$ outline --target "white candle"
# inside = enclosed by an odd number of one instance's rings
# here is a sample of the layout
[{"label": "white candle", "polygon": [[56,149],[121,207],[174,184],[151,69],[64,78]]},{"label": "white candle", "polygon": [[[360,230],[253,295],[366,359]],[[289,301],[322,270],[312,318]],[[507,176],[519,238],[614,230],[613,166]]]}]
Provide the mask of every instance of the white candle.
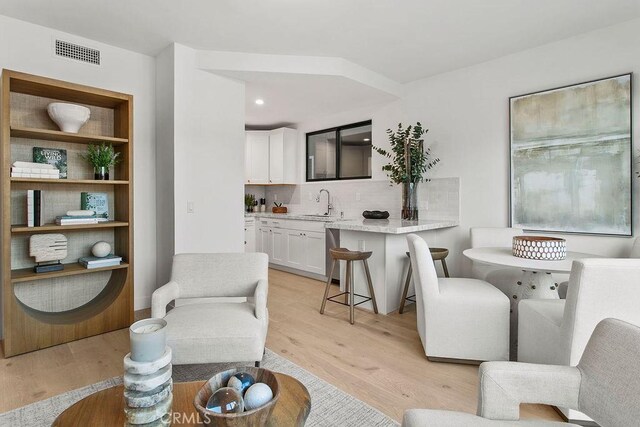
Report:
[{"label": "white candle", "polygon": [[167,322],[162,319],[146,319],[133,323],[130,328],[131,360],[138,362],[150,362],[159,359],[164,353],[166,345],[166,334],[165,329]]}]

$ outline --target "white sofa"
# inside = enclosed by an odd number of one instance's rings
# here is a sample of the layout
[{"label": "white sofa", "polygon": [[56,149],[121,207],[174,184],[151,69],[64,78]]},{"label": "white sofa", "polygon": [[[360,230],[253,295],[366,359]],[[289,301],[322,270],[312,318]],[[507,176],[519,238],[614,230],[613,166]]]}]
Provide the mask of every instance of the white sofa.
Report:
[{"label": "white sofa", "polygon": [[[519,302],[518,361],[524,362],[574,366],[578,363],[589,338],[597,324],[606,317],[614,317],[640,326],[640,259],[610,259],[600,258],[574,261],[566,300],[523,300]],[[561,409],[569,420],[582,420],[587,419],[577,411]]]},{"label": "white sofa", "polygon": [[509,350],[509,299],[495,287],[484,281],[474,279],[454,278],[438,278],[427,243],[417,235],[407,235],[416,294],[417,327],[427,358],[432,361],[461,360],[471,361],[508,360]]},{"label": "white sofa", "polygon": [[[171,281],[154,292],[152,296],[152,317],[166,319],[167,344],[172,348],[174,365],[185,364],[231,362],[255,362],[258,366],[264,353],[268,324],[267,298],[268,292],[268,255],[261,253],[251,253],[227,254],[180,254],[174,256],[172,268]],[[184,299],[197,299],[194,303],[178,305],[167,313],[166,308],[170,302]]]},{"label": "white sofa", "polygon": [[640,353],[640,327],[615,319],[606,319],[597,326],[577,367],[531,364],[516,362],[485,362],[479,368],[479,399],[477,415],[441,410],[412,409],[405,412],[402,427],[415,427],[532,426],[560,426],[575,425],[539,420],[519,421],[519,404],[524,403],[535,403],[570,407],[583,411],[604,427],[627,427],[640,425],[640,365],[637,358]]}]

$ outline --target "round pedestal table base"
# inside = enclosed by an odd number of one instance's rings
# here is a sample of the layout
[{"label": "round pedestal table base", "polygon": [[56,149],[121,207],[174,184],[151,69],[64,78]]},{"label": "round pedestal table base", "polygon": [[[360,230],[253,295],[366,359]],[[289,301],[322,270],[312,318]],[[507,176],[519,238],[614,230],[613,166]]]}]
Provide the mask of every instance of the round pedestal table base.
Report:
[{"label": "round pedestal table base", "polygon": [[558,290],[558,284],[554,281],[552,273],[547,272],[543,272],[523,270],[520,280],[512,286],[508,295],[510,299],[511,305],[510,340],[510,360],[517,360],[518,317],[518,303],[524,299],[559,299]]}]

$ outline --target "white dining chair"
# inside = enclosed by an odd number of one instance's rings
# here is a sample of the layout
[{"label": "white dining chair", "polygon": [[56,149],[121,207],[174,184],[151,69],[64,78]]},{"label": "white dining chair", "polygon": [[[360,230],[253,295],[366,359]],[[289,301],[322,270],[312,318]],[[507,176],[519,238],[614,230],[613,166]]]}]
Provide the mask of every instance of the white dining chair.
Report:
[{"label": "white dining chair", "polygon": [[[528,299],[519,302],[518,341],[518,361],[523,362],[575,366],[580,359],[588,340],[597,324],[602,320],[610,316],[640,326],[640,259],[616,259],[598,258],[574,261],[566,300],[544,300]],[[561,409],[569,419],[585,419],[584,415],[576,411]]]},{"label": "white dining chair", "polygon": [[[628,257],[637,259],[640,258],[640,237],[634,239],[634,241],[630,250]],[[558,286],[558,294],[561,299],[565,299],[567,294],[569,282],[567,277],[567,280],[562,281]]]},{"label": "white dining chair", "polygon": [[417,329],[427,358],[432,361],[469,361],[508,360],[509,352],[509,298],[489,283],[481,280],[464,278],[438,278],[428,245],[422,238],[414,234],[409,234],[407,238],[412,266],[416,295]]},{"label": "white dining chair", "polygon": [[[513,237],[524,234],[523,229],[518,228],[496,227],[474,227],[470,228],[471,248],[493,247],[512,247]],[[517,281],[521,279],[522,273],[520,270],[514,268],[496,267],[473,262],[471,272],[474,278],[487,281],[502,291],[505,295],[509,296],[509,291]]]}]

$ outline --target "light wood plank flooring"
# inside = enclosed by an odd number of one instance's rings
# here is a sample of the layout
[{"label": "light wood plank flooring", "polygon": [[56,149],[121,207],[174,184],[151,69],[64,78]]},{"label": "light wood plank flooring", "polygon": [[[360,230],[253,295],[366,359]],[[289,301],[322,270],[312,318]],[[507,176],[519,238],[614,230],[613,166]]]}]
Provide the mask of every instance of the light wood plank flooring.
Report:
[{"label": "light wood plank flooring", "polygon": [[[340,305],[328,303],[324,316],[318,312],[324,288],[324,283],[271,269],[270,274],[269,309],[270,319],[267,347],[348,393],[366,402],[400,422],[404,410],[410,408],[440,408],[475,413],[477,401],[477,366],[430,362],[426,360],[416,329],[415,311],[412,306],[403,314],[379,315],[363,310],[356,310],[356,324],[352,326],[348,321],[348,308]],[[126,329],[10,358],[0,360],[0,413],[5,411],[67,391],[122,374],[122,358],[128,351],[128,333]],[[522,417],[561,420],[552,408],[540,405],[523,405]],[[136,314],[139,318],[148,317],[148,309]]]}]

